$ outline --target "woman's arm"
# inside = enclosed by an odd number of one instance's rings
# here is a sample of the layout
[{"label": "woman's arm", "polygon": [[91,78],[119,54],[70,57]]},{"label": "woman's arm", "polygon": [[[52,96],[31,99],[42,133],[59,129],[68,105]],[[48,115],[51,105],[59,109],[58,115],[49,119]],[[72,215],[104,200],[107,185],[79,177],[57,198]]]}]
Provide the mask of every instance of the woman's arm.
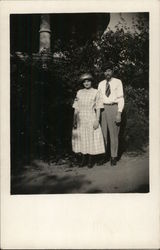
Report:
[{"label": "woman's arm", "polygon": [[100,109],[99,107],[96,111],[96,116],[98,123],[100,119]]},{"label": "woman's arm", "polygon": [[77,128],[77,124],[78,110],[76,108],[74,111],[73,122],[73,126],[75,130]]},{"label": "woman's arm", "polygon": [[93,128],[96,129],[99,127],[100,113],[100,109],[98,109],[100,108],[96,109],[96,120],[94,121]]},{"label": "woman's arm", "polygon": [[74,108],[73,121],[73,128],[76,129],[77,127],[78,117],[77,119],[78,115],[78,102],[79,98],[78,97],[79,91],[78,91],[74,100],[74,102],[72,106]]}]

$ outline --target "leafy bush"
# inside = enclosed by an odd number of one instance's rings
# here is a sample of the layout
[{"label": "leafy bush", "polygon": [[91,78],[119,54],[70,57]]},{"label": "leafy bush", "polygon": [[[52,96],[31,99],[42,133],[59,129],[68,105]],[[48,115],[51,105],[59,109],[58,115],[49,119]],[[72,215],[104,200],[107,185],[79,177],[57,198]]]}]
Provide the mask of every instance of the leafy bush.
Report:
[{"label": "leafy bush", "polygon": [[125,151],[142,151],[147,143],[148,143],[149,137],[149,118],[148,109],[149,111],[148,105],[149,95],[148,91],[143,88],[134,89],[132,86],[128,86],[124,88],[125,98],[125,108],[123,112],[122,128],[120,129],[122,130],[120,134],[121,136],[120,141],[121,139],[121,145]]}]

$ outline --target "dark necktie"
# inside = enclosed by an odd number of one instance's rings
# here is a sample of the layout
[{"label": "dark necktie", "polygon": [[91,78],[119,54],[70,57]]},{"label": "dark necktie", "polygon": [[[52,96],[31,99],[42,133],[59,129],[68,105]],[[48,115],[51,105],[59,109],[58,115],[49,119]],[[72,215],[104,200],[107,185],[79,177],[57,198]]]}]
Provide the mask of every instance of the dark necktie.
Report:
[{"label": "dark necktie", "polygon": [[108,81],[106,81],[106,92],[105,92],[107,97],[109,97],[109,96],[111,93],[110,86]]}]

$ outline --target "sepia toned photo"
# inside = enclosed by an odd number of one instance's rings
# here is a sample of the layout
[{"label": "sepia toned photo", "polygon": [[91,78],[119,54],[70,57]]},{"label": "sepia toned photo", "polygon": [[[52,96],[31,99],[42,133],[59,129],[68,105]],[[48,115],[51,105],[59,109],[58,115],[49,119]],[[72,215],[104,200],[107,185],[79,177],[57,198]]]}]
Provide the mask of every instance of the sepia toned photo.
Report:
[{"label": "sepia toned photo", "polygon": [[149,12],[123,13],[108,13],[68,13],[10,14],[10,96],[11,164],[11,194],[57,194],[80,193],[149,193],[149,16]]},{"label": "sepia toned photo", "polygon": [[0,153],[1,197],[1,237],[0,248],[5,249],[159,249],[159,189],[159,163],[160,159],[159,150],[160,99],[159,94],[159,51],[159,25],[160,21],[158,0],[130,1],[95,0],[83,1],[62,0],[36,1],[2,1],[0,3],[0,26],[1,30],[0,49],[0,59],[1,145]]}]

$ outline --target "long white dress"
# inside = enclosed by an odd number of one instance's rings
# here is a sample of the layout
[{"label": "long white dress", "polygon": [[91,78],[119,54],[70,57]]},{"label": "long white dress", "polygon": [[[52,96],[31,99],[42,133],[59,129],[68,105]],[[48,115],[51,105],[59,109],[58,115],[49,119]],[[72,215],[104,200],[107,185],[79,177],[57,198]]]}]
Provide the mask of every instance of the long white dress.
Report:
[{"label": "long white dress", "polygon": [[104,153],[105,151],[104,141],[101,128],[100,126],[96,129],[93,128],[93,124],[96,118],[96,109],[103,108],[103,103],[102,98],[100,93],[97,89],[91,88],[89,89],[83,89],[79,90],[73,104],[73,108],[77,110],[78,111],[77,128],[72,130],[72,148],[73,152],[78,153],[89,154],[93,155],[100,154]]}]

